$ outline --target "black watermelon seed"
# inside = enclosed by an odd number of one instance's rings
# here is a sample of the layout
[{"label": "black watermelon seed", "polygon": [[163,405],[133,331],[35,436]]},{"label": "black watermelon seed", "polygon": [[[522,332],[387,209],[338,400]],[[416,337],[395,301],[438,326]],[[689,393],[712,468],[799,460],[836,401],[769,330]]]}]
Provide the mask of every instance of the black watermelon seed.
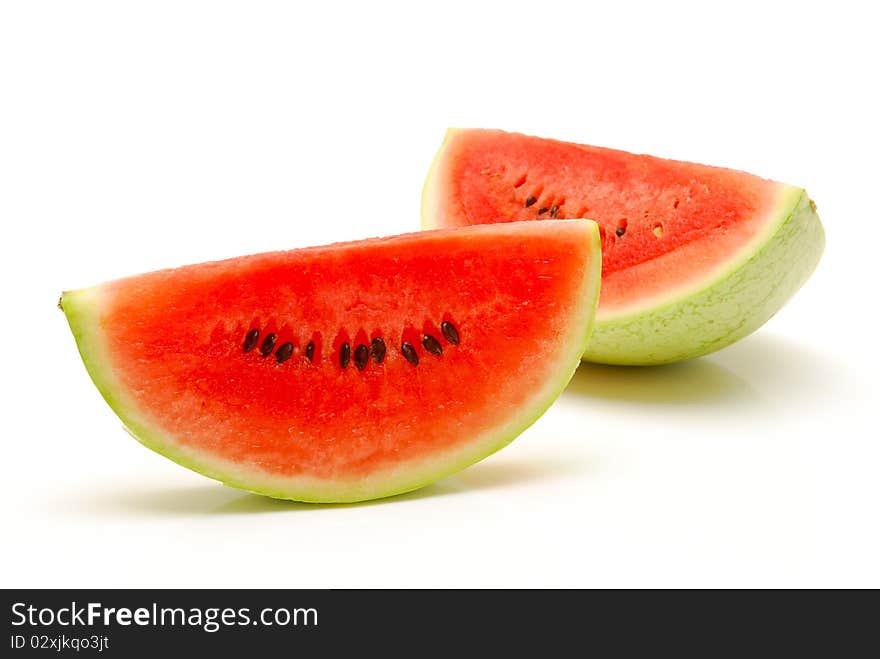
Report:
[{"label": "black watermelon seed", "polygon": [[443,353],[442,347],[438,340],[434,337],[429,334],[424,335],[422,340],[422,344],[426,350],[432,354],[439,356]]},{"label": "black watermelon seed", "polygon": [[537,199],[533,196],[528,196],[525,201],[525,207],[527,208],[531,206],[537,202]]},{"label": "black watermelon seed", "polygon": [[411,344],[407,342],[403,342],[401,347],[401,351],[403,355],[412,365],[417,366],[419,361],[418,355],[415,349]]},{"label": "black watermelon seed", "polygon": [[622,227],[618,227],[615,232],[618,237],[620,237],[624,235],[626,231],[626,228]]},{"label": "black watermelon seed", "polygon": [[447,321],[441,323],[440,329],[443,335],[450,344],[457,345],[460,343],[460,338],[457,330],[453,324]]},{"label": "black watermelon seed", "polygon": [[309,361],[312,363],[314,355],[315,345],[314,341],[310,341],[307,345],[305,349],[305,354]]},{"label": "black watermelon seed", "polygon": [[270,332],[264,339],[260,347],[260,352],[261,356],[265,357],[269,355],[274,348],[276,340],[276,334]]},{"label": "black watermelon seed", "polygon": [[339,355],[340,365],[343,369],[347,368],[350,361],[351,355],[351,349],[349,343],[345,342],[340,347],[340,351]]},{"label": "black watermelon seed", "polygon": [[379,337],[377,337],[372,340],[370,348],[371,355],[373,359],[377,364],[381,364],[384,360],[386,353],[386,346],[384,341]]},{"label": "black watermelon seed", "polygon": [[361,344],[356,347],[354,354],[354,362],[359,371],[363,371],[367,365],[369,358],[369,351],[366,345]]},{"label": "black watermelon seed", "polygon": [[243,350],[245,353],[249,352],[255,348],[257,344],[259,338],[260,332],[258,329],[251,329],[246,335],[243,345]]},{"label": "black watermelon seed", "polygon": [[559,208],[556,204],[550,208],[550,216],[555,218],[557,215]]},{"label": "black watermelon seed", "polygon": [[545,213],[550,209],[546,207],[542,207],[538,209],[538,214],[540,215]]},{"label": "black watermelon seed", "polygon": [[292,356],[293,350],[293,344],[289,342],[285,342],[280,346],[276,352],[276,359],[279,364],[284,362],[288,360]]}]

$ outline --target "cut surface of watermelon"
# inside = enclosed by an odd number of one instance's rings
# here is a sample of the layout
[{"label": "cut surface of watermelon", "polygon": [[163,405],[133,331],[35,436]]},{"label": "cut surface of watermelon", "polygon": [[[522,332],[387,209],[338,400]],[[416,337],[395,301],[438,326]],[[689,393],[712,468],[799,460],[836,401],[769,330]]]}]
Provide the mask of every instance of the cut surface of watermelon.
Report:
[{"label": "cut surface of watermelon", "polygon": [[333,502],[370,499],[410,491],[470,465],[507,444],[546,410],[570,379],[584,350],[597,304],[601,263],[600,240],[595,222],[518,223],[429,232],[258,255],[155,272],[64,293],[61,303],[90,376],[131,434],[148,447],[196,471],[236,487],[281,498]]},{"label": "cut surface of watermelon", "polygon": [[603,249],[602,290],[594,333],[584,357],[613,364],[657,364],[698,356],[722,348],[759,327],[803,284],[818,263],[825,240],[814,206],[803,189],[732,170],[493,130],[450,129],[434,162],[423,191],[422,221],[425,228],[564,218],[591,218],[599,223]]}]

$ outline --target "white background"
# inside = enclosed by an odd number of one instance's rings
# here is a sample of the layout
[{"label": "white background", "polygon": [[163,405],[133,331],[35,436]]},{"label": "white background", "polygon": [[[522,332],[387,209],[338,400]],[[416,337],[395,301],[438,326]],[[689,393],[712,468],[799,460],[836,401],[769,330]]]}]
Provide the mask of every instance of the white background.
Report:
[{"label": "white background", "polygon": [[[0,586],[880,586],[877,303],[878,177],[878,21],[861,10],[871,3],[506,3],[445,2],[434,3],[5,2],[0,10],[0,220],[2,247],[2,524]],[[150,269],[268,250],[416,230],[423,177],[448,125],[494,127],[734,167],[805,186],[816,201],[827,232],[827,250],[815,275],[789,305],[754,336],[709,358],[665,368],[621,369],[584,365],[558,403],[510,447],[471,469],[416,493],[365,505],[323,506],[274,501],[225,488],[143,449],[124,432],[85,374],[57,302],[60,291]]]}]

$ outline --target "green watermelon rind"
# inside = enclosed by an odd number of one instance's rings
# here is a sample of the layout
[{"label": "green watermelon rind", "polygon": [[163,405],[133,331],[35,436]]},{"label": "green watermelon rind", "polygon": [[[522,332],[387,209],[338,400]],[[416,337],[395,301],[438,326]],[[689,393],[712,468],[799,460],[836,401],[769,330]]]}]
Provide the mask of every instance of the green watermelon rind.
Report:
[{"label": "green watermelon rind", "polygon": [[656,306],[607,317],[600,310],[584,359],[589,361],[617,365],[658,365],[702,356],[726,347],[753,332],[769,320],[805,283],[817,266],[825,245],[824,232],[812,202],[804,189],[791,186],[782,186],[779,200],[759,236],[720,269],[707,276],[700,285]]},{"label": "green watermelon rind", "polygon": [[300,476],[286,477],[269,474],[255,466],[240,465],[190,449],[178,443],[154,426],[131,398],[110,365],[111,361],[104,347],[100,317],[101,300],[99,287],[64,292],[59,304],[66,316],[82,359],[91,378],[104,399],[122,421],[127,432],[148,448],[191,470],[235,488],[274,498],[319,503],[349,503],[393,496],[416,490],[453,474],[483,459],[507,445],[540,418],[563,391],[575,372],[592,330],[598,299],[601,271],[601,248],[598,227],[594,222],[584,220],[591,256],[583,277],[579,299],[583,303],[569,315],[568,335],[563,339],[557,366],[547,371],[554,374],[520,411],[504,424],[441,454],[435,454],[417,462],[409,462],[357,480],[334,480]]}]

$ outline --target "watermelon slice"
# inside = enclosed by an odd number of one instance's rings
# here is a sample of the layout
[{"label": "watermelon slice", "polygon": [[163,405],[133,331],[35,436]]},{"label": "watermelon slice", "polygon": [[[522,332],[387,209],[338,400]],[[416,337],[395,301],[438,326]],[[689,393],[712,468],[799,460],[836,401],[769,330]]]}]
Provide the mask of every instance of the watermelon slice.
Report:
[{"label": "watermelon slice", "polygon": [[87,370],[101,393],[132,435],[149,448],[185,466],[229,485],[275,497],[318,502],[347,502],[381,497],[413,490],[470,465],[504,446],[540,417],[569,381],[585,348],[597,304],[601,265],[600,240],[595,222],[518,223],[422,233],[251,256],[145,274],[63,294],[61,302]]},{"label": "watermelon slice", "polygon": [[813,204],[803,189],[737,171],[492,130],[450,129],[428,175],[423,194],[422,219],[423,228],[456,227],[478,224],[554,218],[592,218],[599,223],[603,249],[602,292],[594,331],[584,358],[612,364],[659,364],[700,356],[729,345],[760,327],[801,287],[817,265],[824,246],[824,234]]}]

